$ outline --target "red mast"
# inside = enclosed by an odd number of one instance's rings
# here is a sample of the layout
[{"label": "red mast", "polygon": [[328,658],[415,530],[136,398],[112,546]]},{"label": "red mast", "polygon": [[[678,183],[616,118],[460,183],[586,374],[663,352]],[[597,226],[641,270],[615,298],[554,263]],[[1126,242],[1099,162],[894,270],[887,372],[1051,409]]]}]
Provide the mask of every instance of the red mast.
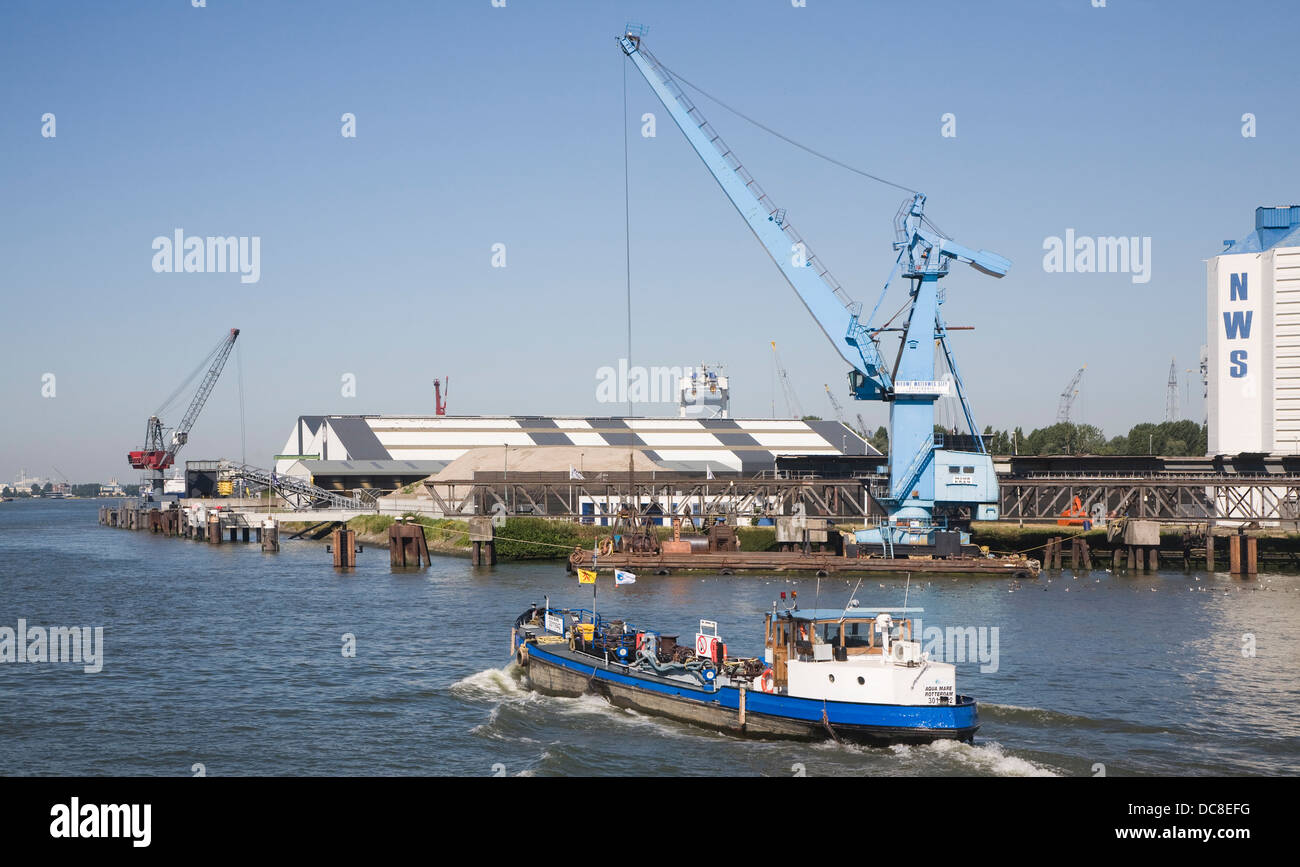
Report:
[{"label": "red mast", "polygon": [[[435,411],[437,416],[445,416],[446,412],[446,404],[442,397],[441,386],[441,382],[438,378],[434,380],[435,396]],[[449,394],[449,376],[446,379]]]}]

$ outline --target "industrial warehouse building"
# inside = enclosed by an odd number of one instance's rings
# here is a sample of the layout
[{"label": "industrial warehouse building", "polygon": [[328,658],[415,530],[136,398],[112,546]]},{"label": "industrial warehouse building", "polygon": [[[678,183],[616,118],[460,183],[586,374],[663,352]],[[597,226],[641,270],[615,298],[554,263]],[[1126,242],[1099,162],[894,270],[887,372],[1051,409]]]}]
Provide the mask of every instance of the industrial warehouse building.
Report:
[{"label": "industrial warehouse building", "polygon": [[1208,306],[1207,391],[1208,447],[1210,455],[1255,454],[1294,454],[1300,452],[1300,206],[1256,208],[1255,229],[1242,240],[1226,242],[1229,248],[1208,261]]},{"label": "industrial warehouse building", "polygon": [[455,460],[469,474],[476,466],[549,472],[626,470],[632,453],[636,470],[746,476],[772,470],[778,456],[842,457],[879,454],[868,442],[838,421],[710,418],[706,419],[593,417],[316,415],[299,417],[275,463],[276,472],[310,479],[319,486],[336,489],[375,488],[392,490],[439,473]]}]

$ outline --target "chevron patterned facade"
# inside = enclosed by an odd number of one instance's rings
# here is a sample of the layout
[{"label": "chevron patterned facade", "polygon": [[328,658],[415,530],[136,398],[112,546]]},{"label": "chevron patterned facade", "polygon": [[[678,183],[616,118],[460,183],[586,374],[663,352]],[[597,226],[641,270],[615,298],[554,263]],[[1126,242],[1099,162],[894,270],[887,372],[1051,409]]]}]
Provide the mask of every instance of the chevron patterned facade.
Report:
[{"label": "chevron patterned facade", "polygon": [[[367,464],[370,471],[401,470],[396,461],[416,472],[433,473],[475,448],[575,446],[590,450],[635,448],[666,471],[752,474],[771,469],[777,455],[857,455],[878,454],[863,438],[836,421],[804,421],[784,419],[715,419],[509,416],[328,416],[300,416],[276,460],[277,472],[287,472],[296,462],[309,467],[313,461]],[[568,460],[554,470],[568,470]]]}]

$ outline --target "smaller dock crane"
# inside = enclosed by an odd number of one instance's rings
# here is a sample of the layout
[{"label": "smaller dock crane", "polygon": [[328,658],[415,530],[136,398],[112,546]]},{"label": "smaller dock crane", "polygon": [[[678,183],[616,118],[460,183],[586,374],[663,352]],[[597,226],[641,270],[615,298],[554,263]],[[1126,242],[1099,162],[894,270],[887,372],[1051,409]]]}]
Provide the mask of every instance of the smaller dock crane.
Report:
[{"label": "smaller dock crane", "polygon": [[803,410],[796,391],[780,358],[775,341],[771,341],[775,371],[782,388],[788,415],[794,419],[801,419],[803,415]]},{"label": "smaller dock crane", "polygon": [[[435,379],[433,384],[435,392],[435,414],[438,416],[446,416],[446,403],[444,398],[442,389],[443,383],[441,379]],[[447,394],[449,394],[449,377],[446,377]]]},{"label": "smaller dock crane", "polygon": [[1079,386],[1086,369],[1085,363],[1076,372],[1060,396],[1060,402],[1058,408],[1057,423],[1069,423],[1074,403],[1079,393]]},{"label": "smaller dock crane", "polygon": [[[219,377],[241,331],[233,327],[200,364],[147,421],[144,448],[127,453],[131,468],[146,470],[141,493],[148,487],[157,495],[161,493],[163,482],[163,472],[174,464],[176,455],[188,440],[188,436]],[[167,435],[161,417],[164,411],[206,367],[206,372],[180,423]]]}]

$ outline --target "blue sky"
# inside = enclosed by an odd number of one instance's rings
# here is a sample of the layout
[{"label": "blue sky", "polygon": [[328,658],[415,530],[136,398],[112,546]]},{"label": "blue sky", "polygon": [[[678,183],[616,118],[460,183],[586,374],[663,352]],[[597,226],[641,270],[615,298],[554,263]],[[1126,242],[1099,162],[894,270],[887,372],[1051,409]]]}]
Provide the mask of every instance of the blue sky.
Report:
[{"label": "blue sky", "polygon": [[[0,282],[3,376],[0,380],[0,482],[17,472],[134,480],[123,455],[143,438],[144,421],[229,327],[240,327],[248,460],[266,464],[300,413],[431,413],[431,379],[450,375],[453,414],[621,414],[626,408],[596,403],[597,369],[626,355],[623,207],[623,57],[614,40],[628,20],[650,25],[646,43],[668,66],[764,123],[845,161],[927,192],[929,215],[959,242],[1000,252],[1015,264],[1000,282],[960,267],[947,280],[946,320],[977,329],[954,337],[978,423],[1030,428],[1054,421],[1059,393],[1080,363],[1089,365],[1076,415],[1114,434],[1163,415],[1169,360],[1194,369],[1205,337],[1205,258],[1252,229],[1255,206],[1300,201],[1294,149],[1299,133],[1289,39],[1300,17],[1292,2],[1021,2],[894,4],[834,0],[721,2],[467,1],[349,3],[23,2],[0,6]],[[720,361],[732,377],[734,414],[768,416],[774,398],[770,341],[775,339],[807,412],[831,415],[821,384],[842,385],[844,366],[638,74],[628,65],[634,364],[674,366]],[[904,194],[814,159],[701,99],[701,108],[854,298],[873,301],[893,262],[891,220]],[[188,234],[261,237],[261,281],[245,285],[233,274],[155,274],[151,241],[180,227]],[[1045,273],[1043,240],[1075,233],[1152,237],[1152,275]],[[233,358],[182,457],[240,456],[238,370]],[[657,114],[657,137],[640,137],[640,116]],[[858,404],[870,424],[886,420],[883,405]],[[356,138],[340,136],[342,113],[356,115]],[[490,267],[495,243],[506,244],[507,268]],[[41,137],[44,113],[56,114],[57,137]],[[1241,136],[1243,113],[1256,114],[1257,136]],[[941,136],[941,115],[956,115],[957,136]],[[341,376],[356,376],[356,398],[341,397]],[[55,373],[56,396],[42,397],[43,374]],[[1187,414],[1202,419],[1197,379]]]}]

